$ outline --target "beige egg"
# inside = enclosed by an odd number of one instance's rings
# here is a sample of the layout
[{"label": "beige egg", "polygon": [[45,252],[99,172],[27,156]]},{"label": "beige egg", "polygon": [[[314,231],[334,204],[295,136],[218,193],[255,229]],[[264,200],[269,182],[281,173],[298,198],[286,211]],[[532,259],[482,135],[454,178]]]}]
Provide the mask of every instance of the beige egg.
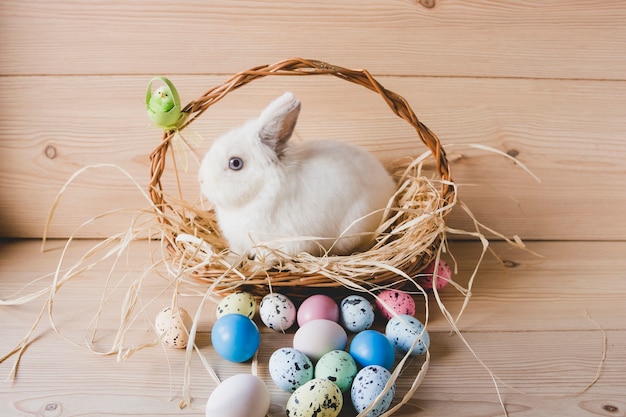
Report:
[{"label": "beige egg", "polygon": [[157,335],[161,338],[161,341],[164,345],[176,348],[186,348],[189,340],[189,331],[191,328],[193,322],[191,317],[185,309],[179,307],[177,312],[170,307],[166,307],[157,314],[155,321],[155,327]]}]

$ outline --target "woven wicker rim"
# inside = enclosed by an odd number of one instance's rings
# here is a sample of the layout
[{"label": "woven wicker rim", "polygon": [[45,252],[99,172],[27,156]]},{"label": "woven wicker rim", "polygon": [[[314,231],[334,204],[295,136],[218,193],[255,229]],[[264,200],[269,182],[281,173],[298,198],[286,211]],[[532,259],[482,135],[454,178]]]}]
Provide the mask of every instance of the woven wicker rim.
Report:
[{"label": "woven wicker rim", "polygon": [[[443,206],[454,200],[454,188],[451,184],[450,165],[445,152],[436,134],[419,120],[405,99],[398,94],[383,87],[367,70],[361,69],[356,70],[344,68],[316,60],[293,58],[270,65],[259,66],[237,73],[225,82],[212,88],[183,108],[183,112],[188,114],[186,121],[179,129],[183,129],[199,117],[211,106],[233,91],[257,79],[269,76],[297,76],[330,75],[362,86],[379,94],[395,114],[409,123],[416,131],[419,138],[434,156],[435,168],[441,179],[441,202]],[[161,142],[150,155],[151,165],[149,194],[157,210],[162,213],[173,209],[165,199],[161,178],[165,170],[166,155],[172,139],[176,132],[173,130],[164,132]],[[339,283],[329,280],[323,276],[308,275],[304,277],[291,277],[283,272],[266,271],[272,276],[272,286],[303,285],[317,287],[339,287]],[[207,269],[196,278],[211,280],[223,275],[223,271]],[[403,267],[407,273],[417,273],[428,260],[416,259],[413,265]],[[263,274],[256,282],[248,282],[246,286],[266,284],[267,275]],[[388,277],[378,277],[382,280],[398,278],[391,272]],[[160,221],[168,223],[166,216],[159,216]]]}]

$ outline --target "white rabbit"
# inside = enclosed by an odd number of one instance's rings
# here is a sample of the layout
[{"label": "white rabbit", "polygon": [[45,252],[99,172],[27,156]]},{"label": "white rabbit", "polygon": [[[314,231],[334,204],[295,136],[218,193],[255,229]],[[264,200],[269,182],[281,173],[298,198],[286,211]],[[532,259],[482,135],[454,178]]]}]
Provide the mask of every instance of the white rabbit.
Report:
[{"label": "white rabbit", "polygon": [[396,185],[380,162],[371,154],[359,147],[338,141],[310,141],[289,143],[300,111],[300,103],[292,93],[286,93],[270,103],[260,116],[218,138],[204,157],[199,172],[199,179],[203,193],[214,206],[219,226],[233,253],[252,257],[272,256],[261,248],[277,249],[290,256],[304,251],[317,256],[327,253],[343,255],[368,249],[373,243],[373,233],[380,224],[384,209],[395,192]]}]

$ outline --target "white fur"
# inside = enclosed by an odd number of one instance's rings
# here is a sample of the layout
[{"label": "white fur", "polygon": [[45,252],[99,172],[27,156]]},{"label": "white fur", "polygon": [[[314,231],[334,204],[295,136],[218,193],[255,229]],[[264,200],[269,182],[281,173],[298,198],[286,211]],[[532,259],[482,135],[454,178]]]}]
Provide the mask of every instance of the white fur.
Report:
[{"label": "white fur", "polygon": [[[382,217],[382,212],[395,191],[395,184],[384,168],[374,156],[361,148],[343,142],[331,141],[310,141],[286,145],[300,108],[299,103],[291,93],[286,93],[270,104],[259,117],[217,139],[202,161],[199,174],[202,191],[215,208],[219,225],[232,251],[241,255],[253,256],[258,253],[257,243],[275,249],[279,249],[291,255],[303,252],[319,255],[329,250],[334,254],[347,254],[368,248],[372,243],[372,232],[377,228]],[[266,137],[268,130],[287,137],[274,148],[261,140],[260,136]],[[245,166],[239,171],[229,169],[229,159],[234,156],[242,157]],[[347,230],[354,220],[365,218]],[[303,237],[313,237],[318,239],[297,239]]]}]

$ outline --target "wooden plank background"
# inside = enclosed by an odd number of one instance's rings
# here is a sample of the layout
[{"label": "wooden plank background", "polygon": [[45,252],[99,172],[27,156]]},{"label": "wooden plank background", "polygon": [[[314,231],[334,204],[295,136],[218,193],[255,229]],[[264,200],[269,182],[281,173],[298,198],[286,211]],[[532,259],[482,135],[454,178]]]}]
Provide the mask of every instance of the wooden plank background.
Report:
[{"label": "wooden plank background", "polygon": [[[626,3],[619,1],[472,1],[348,0],[340,2],[260,1],[151,1],[56,1],[2,1],[0,7],[0,100],[4,103],[0,116],[0,212],[0,237],[40,237],[48,211],[64,182],[80,168],[93,164],[114,164],[128,171],[144,189],[148,182],[148,155],[161,137],[145,115],[143,99],[148,81],[155,75],[167,75],[177,84],[186,103],[238,71],[296,56],[324,60],[340,66],[369,69],[386,87],[404,95],[422,121],[438,134],[453,158],[453,177],[461,185],[461,197],[480,220],[499,231],[529,239],[625,239],[626,231],[620,208],[626,204],[626,123]],[[306,80],[280,79],[257,81],[209,111],[194,128],[207,139],[198,152],[203,153],[214,136],[257,114],[268,100],[290,88],[302,98],[304,110],[297,134],[304,139],[331,137],[363,144],[383,159],[423,151],[405,122],[396,119],[374,94],[337,80],[308,76]],[[114,168],[87,171],[64,195],[51,229],[51,236],[66,237],[83,222],[108,210],[145,208],[146,203],[134,186]],[[484,144],[514,155],[543,180],[539,184],[505,158],[461,145]],[[80,237],[102,236],[127,220],[112,216],[80,230]],[[194,163],[184,183],[190,198],[198,198]],[[451,217],[452,226],[470,228],[470,222],[459,212]]]},{"label": "wooden plank background", "polygon": [[[484,261],[468,308],[459,323],[465,337],[480,358],[499,379],[498,385],[510,417],[581,417],[622,415],[626,407],[626,331],[624,327],[626,284],[624,278],[626,242],[530,242],[529,248],[545,255],[543,260],[522,251],[514,251],[505,243],[494,243],[493,249],[510,262],[508,268],[489,255]],[[51,330],[46,315],[34,334],[34,342],[25,350],[15,383],[0,385],[0,416],[66,416],[87,415],[204,416],[204,404],[216,385],[195,353],[192,358],[192,406],[179,411],[177,405],[181,398],[185,351],[154,346],[139,351],[124,361],[117,362],[115,355],[103,356],[87,351],[85,344],[105,290],[108,296],[100,315],[95,348],[105,351],[114,343],[126,290],[147,268],[153,268],[151,255],[158,258],[158,244],[142,240],[134,242],[118,268],[111,274],[112,259],[99,263],[67,284],[55,296],[53,319],[60,333],[79,346],[69,343]],[[431,296],[428,329],[431,339],[432,360],[427,376],[411,400],[393,417],[465,417],[504,416],[492,379],[457,336],[451,335],[449,326]],[[38,255],[36,241],[22,240],[8,244],[0,243],[1,294],[6,297],[37,276],[50,273],[58,263],[63,241],[51,242],[46,252]],[[136,317],[125,339],[126,347],[155,340],[152,324],[155,313],[172,301],[171,281],[151,277],[144,280],[132,318]],[[266,383],[272,395],[271,417],[282,417],[289,394],[279,390],[271,380],[267,365],[270,355],[278,348],[291,345],[295,328],[282,335],[265,328],[257,318],[261,331],[258,374]],[[7,353],[27,332],[45,300],[41,298],[26,305],[0,309],[3,324],[0,353]],[[197,346],[221,378],[250,371],[251,363],[234,364],[219,358],[210,344],[210,328],[215,319],[215,303],[205,305],[198,327]],[[459,261],[458,283],[465,285],[475,263],[479,242],[453,242],[451,249]],[[70,266],[98,241],[80,240],[70,247],[63,265]],[[441,292],[443,301],[453,316],[459,311],[464,300],[450,285]],[[417,358],[399,378],[397,392],[406,392],[421,362]],[[199,307],[200,296],[179,296],[179,301],[193,316]],[[11,358],[0,365],[0,375],[7,376],[16,358]],[[43,288],[51,282],[43,279],[28,287],[32,291]],[[424,303],[419,297],[416,317],[424,320]],[[355,417],[352,407],[347,404],[341,416]],[[600,368],[600,379],[586,390]],[[194,289],[184,284],[181,293],[190,293]],[[101,250],[89,262],[99,259],[107,250]]]}]

